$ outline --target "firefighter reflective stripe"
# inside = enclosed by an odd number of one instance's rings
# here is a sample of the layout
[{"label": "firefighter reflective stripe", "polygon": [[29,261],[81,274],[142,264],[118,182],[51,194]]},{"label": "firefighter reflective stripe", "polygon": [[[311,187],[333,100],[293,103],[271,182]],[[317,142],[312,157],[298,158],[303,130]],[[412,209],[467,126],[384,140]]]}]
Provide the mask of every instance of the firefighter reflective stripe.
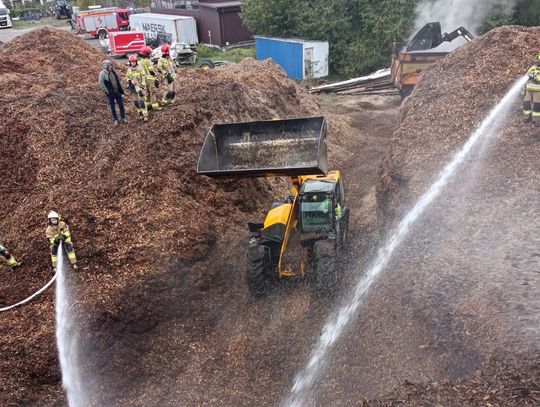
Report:
[{"label": "firefighter reflective stripe", "polygon": [[145,87],[145,78],[144,69],[139,65],[138,65],[134,67],[133,66],[129,67],[126,74],[126,80],[131,81],[136,90],[137,91],[141,90],[140,89]]},{"label": "firefighter reflective stripe", "polygon": [[6,261],[7,266],[11,267],[17,264],[17,263],[16,259],[12,256],[10,256]]},{"label": "firefighter reflective stripe", "polygon": [[67,251],[68,259],[69,259],[71,264],[76,264],[77,262],[76,255],[74,250],[71,246],[71,251]]},{"label": "firefighter reflective stripe", "polygon": [[169,58],[165,58],[163,57],[159,59],[157,66],[164,80],[173,81],[176,79],[176,75],[173,62]]},{"label": "firefighter reflective stripe", "polygon": [[[66,244],[65,248],[67,253],[68,259],[69,259],[71,264],[76,264],[77,260],[75,252],[73,247],[72,244]],[[57,266],[57,261],[58,257],[57,255],[58,251],[58,247],[56,244],[51,251],[51,258],[52,266],[55,267]]]},{"label": "firefighter reflective stripe", "polygon": [[149,58],[142,58],[140,62],[140,64],[143,68],[144,74],[147,80],[155,81],[155,75],[154,68],[153,64]]},{"label": "firefighter reflective stripe", "polygon": [[335,213],[336,217],[338,220],[341,219],[342,215],[342,209],[340,204],[338,202],[335,209]]},{"label": "firefighter reflective stripe", "polygon": [[527,82],[527,90],[530,91],[536,92],[540,92],[540,83],[535,83],[531,81],[530,80],[528,84]]},{"label": "firefighter reflective stripe", "polygon": [[523,102],[523,112],[524,116],[529,117],[533,117],[538,120],[538,115],[540,112],[540,91],[534,91],[526,90],[525,96]]}]

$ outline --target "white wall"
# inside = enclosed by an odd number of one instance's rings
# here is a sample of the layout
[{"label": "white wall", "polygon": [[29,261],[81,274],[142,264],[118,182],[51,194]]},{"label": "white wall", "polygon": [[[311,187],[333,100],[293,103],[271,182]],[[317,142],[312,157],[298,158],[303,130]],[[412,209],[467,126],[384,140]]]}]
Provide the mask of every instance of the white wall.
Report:
[{"label": "white wall", "polygon": [[[329,72],[329,46],[328,42],[304,42],[304,50],[307,48],[313,48],[314,52],[313,57],[314,62],[313,69],[313,78],[319,78],[328,76]],[[305,65],[304,67],[304,74],[305,72]]]}]

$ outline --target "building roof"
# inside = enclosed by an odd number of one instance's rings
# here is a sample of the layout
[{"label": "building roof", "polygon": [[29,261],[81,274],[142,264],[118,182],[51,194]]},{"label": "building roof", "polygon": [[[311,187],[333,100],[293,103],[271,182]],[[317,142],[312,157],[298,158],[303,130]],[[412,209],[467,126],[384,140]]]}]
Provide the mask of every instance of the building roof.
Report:
[{"label": "building roof", "polygon": [[171,20],[189,19],[193,19],[193,17],[189,16],[185,16],[173,14],[169,14],[147,13],[140,13],[138,14],[134,14],[130,15],[130,17],[134,17],[135,19],[144,18],[150,19]]},{"label": "building roof", "polygon": [[227,1],[223,2],[216,2],[204,3],[200,2],[198,7],[204,7],[216,9],[224,8],[239,7],[241,6],[242,2],[240,1]]}]

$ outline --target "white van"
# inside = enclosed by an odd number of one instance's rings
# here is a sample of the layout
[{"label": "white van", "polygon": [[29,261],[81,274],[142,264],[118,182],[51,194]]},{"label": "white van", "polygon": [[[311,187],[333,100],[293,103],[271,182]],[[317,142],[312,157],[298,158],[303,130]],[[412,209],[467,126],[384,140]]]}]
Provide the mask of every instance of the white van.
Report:
[{"label": "white van", "polygon": [[10,10],[4,5],[2,1],[0,1],[0,28],[11,28],[12,26],[12,22],[10,16]]}]

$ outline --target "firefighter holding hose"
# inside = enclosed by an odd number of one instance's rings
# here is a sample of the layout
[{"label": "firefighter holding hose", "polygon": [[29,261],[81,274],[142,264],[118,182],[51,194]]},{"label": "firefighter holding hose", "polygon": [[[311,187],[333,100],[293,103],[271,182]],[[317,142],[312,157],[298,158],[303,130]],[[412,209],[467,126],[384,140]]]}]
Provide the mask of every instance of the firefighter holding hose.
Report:
[{"label": "firefighter holding hose", "polygon": [[23,263],[17,261],[14,257],[3,244],[0,240],[0,257],[2,257],[7,266],[13,269],[14,268],[19,266]]},{"label": "firefighter holding hose", "polygon": [[48,226],[46,230],[46,236],[49,241],[51,253],[51,259],[54,273],[56,272],[58,252],[60,244],[63,242],[64,247],[67,253],[68,258],[74,270],[78,269],[76,256],[71,238],[71,234],[68,225],[63,221],[58,213],[52,210],[48,215]]},{"label": "firefighter holding hose", "polygon": [[135,94],[135,98],[134,102],[136,109],[140,116],[144,121],[148,121],[148,112],[145,100],[146,96],[145,93],[147,89],[144,70],[139,63],[137,57],[134,53],[128,56],[129,63],[129,67],[126,74],[128,84],[128,88]]},{"label": "firefighter holding hose", "polygon": [[139,53],[140,53],[141,57],[140,64],[144,71],[146,83],[146,98],[147,108],[150,107],[154,110],[159,110],[161,109],[157,101],[157,89],[160,83],[156,76],[156,69],[153,64],[150,58],[151,57],[152,49],[148,46],[144,46]]},{"label": "firefighter holding hose", "polygon": [[161,56],[157,64],[157,68],[164,82],[167,83],[167,91],[161,101],[162,105],[169,105],[174,103],[176,94],[175,89],[176,71],[173,62],[170,57],[170,48],[168,44],[161,45]]},{"label": "firefighter holding hose", "polygon": [[525,122],[533,121],[535,126],[540,126],[540,53],[536,56],[534,65],[528,70],[529,81],[527,82],[525,95],[523,103],[523,110],[525,117]]}]

